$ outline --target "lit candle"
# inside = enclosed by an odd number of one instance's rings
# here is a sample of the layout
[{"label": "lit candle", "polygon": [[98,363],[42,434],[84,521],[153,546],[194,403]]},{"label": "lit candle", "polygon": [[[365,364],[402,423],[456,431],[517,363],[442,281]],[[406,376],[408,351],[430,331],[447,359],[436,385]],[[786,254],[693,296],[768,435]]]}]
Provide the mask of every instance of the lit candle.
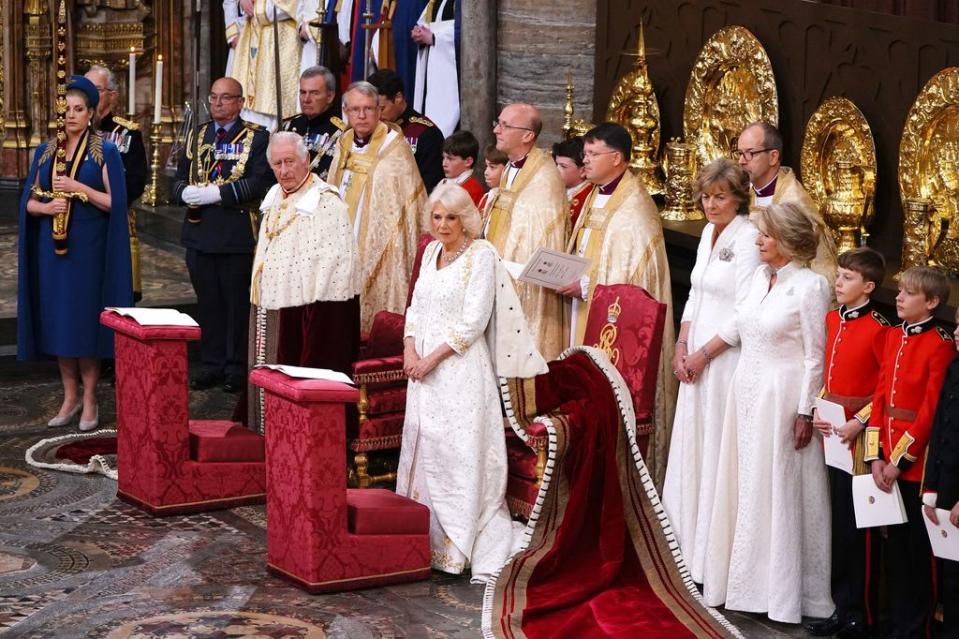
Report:
[{"label": "lit candle", "polygon": [[129,56],[129,68],[128,91],[128,112],[131,116],[135,114],[135,96],[134,96],[136,72],[136,59],[135,48],[131,45]]},{"label": "lit candle", "polygon": [[162,87],[163,67],[162,55],[157,55],[156,69],[155,70],[154,113],[153,124],[159,124],[161,120]]}]

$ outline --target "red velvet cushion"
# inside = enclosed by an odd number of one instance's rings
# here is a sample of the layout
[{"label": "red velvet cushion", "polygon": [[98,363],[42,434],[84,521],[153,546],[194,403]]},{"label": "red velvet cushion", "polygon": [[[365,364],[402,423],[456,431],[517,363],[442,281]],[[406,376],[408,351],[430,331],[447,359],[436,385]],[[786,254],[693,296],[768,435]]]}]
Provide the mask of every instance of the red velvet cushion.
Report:
[{"label": "red velvet cushion", "polygon": [[406,386],[386,388],[378,388],[369,390],[367,397],[368,404],[367,411],[367,415],[373,416],[391,413],[401,413],[405,412],[406,404]]},{"label": "red velvet cushion", "polygon": [[407,534],[429,534],[430,511],[427,507],[412,500],[385,489],[349,489],[347,495],[348,531],[353,534],[384,535]]},{"label": "red velvet cushion", "polygon": [[[654,409],[656,381],[662,345],[662,337],[667,306],[659,302],[643,289],[632,285],[618,284],[609,286],[601,285],[596,286],[584,335],[584,345],[598,347],[603,329],[609,326],[615,329],[615,337],[611,342],[612,354],[607,353],[623,377],[630,390],[637,416],[649,416]],[[618,315],[614,312],[617,305],[620,311]],[[606,329],[611,336],[612,330]]]},{"label": "red velvet cushion", "polygon": [[405,317],[401,314],[384,311],[380,311],[375,314],[363,355],[365,359],[388,357],[403,354],[403,336],[405,324]]},{"label": "red velvet cushion", "polygon": [[368,439],[402,434],[402,431],[405,417],[403,413],[394,413],[371,417],[359,426],[357,437],[360,439]]},{"label": "red velvet cushion", "polygon": [[508,466],[508,471],[510,476],[516,476],[536,481],[536,476],[535,469],[537,461],[537,456],[536,451],[532,449],[514,432],[511,430],[506,432],[506,442]]},{"label": "red velvet cushion", "polygon": [[198,462],[247,462],[265,461],[264,437],[244,427],[238,423],[225,420],[190,420],[189,425],[189,435],[191,459]]}]

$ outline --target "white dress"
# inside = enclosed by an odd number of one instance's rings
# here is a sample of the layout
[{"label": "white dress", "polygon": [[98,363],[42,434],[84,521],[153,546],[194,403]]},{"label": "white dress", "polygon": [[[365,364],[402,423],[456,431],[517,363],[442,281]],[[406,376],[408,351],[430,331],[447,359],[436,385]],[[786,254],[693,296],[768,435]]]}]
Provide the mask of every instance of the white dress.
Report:
[{"label": "white dress", "polygon": [[434,241],[427,247],[406,320],[405,336],[414,336],[417,353],[424,357],[445,342],[455,351],[422,380],[408,382],[407,401],[396,491],[428,506],[431,512],[430,533],[433,569],[458,575],[471,566],[473,581],[486,581],[502,567],[512,550],[513,526],[506,505],[507,458],[498,384],[484,334],[494,306],[497,255],[493,246],[484,241],[475,241],[455,262],[438,271],[436,265],[440,244]]},{"label": "white dress", "polygon": [[[707,535],[712,509],[719,446],[726,403],[732,376],[739,358],[739,347],[733,347],[714,358],[695,384],[680,384],[663,490],[663,503],[694,581],[702,584]],[[736,306],[745,299],[760,259],[755,241],[758,231],[745,215],[738,215],[727,226],[712,245],[714,225],[709,223],[703,230],[691,279],[691,288],[681,321],[690,323],[687,338],[689,354],[703,347],[734,315]]]},{"label": "white dress", "polygon": [[827,617],[835,610],[830,594],[830,517],[828,487],[820,436],[815,433],[810,444],[800,451],[794,450],[793,427],[796,414],[811,414],[815,396],[821,387],[825,336],[825,318],[830,298],[830,288],[822,276],[793,262],[779,270],[775,286],[769,291],[770,268],[764,265],[757,268],[746,299],[736,312],[736,319],[719,330],[726,343],[742,345],[727,403],[717,469],[715,498],[707,543],[704,577],[704,597],[708,606],[724,604],[728,609],[768,614],[771,620],[799,624],[802,616]]}]

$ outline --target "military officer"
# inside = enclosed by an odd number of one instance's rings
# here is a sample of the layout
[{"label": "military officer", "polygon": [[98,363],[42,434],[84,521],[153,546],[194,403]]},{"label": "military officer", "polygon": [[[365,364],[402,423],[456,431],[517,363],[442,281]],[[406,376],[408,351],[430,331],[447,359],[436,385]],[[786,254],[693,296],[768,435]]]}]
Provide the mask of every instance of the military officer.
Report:
[{"label": "military officer", "polygon": [[312,171],[326,181],[337,139],[347,127],[339,115],[339,109],[335,96],[336,82],[332,73],[325,67],[317,65],[307,68],[301,75],[299,85],[299,103],[302,112],[284,120],[281,129],[298,133],[303,137],[310,154]]},{"label": "military officer", "polygon": [[368,81],[377,88],[380,98],[381,119],[394,123],[400,127],[414,154],[419,171],[427,191],[430,192],[444,177],[442,165],[442,149],[444,138],[442,131],[427,117],[415,111],[406,99],[404,85],[394,70],[384,69],[371,74]]},{"label": "military officer", "polygon": [[[269,136],[263,128],[239,118],[244,101],[241,84],[232,78],[220,78],[213,83],[209,97],[212,120],[199,127],[200,145],[195,159],[192,136],[188,136],[187,150],[179,164],[174,187],[175,201],[189,207],[182,228],[181,243],[186,249],[186,262],[197,298],[199,323],[201,330],[200,348],[202,367],[191,383],[194,389],[209,388],[223,381],[225,391],[236,392],[244,386],[247,369],[247,330],[249,315],[249,287],[257,228],[255,212],[260,200],[274,181],[265,154]],[[196,177],[191,169],[194,160],[198,164]]]},{"label": "military officer", "polygon": [[129,230],[134,300],[139,301],[142,297],[139,245],[136,230],[136,221],[135,210],[129,206],[143,194],[147,177],[147,163],[143,139],[137,123],[112,114],[118,95],[116,78],[110,69],[94,64],[84,76],[96,86],[100,96],[97,108],[98,131],[103,138],[115,144],[120,152],[124,167],[127,197]]}]

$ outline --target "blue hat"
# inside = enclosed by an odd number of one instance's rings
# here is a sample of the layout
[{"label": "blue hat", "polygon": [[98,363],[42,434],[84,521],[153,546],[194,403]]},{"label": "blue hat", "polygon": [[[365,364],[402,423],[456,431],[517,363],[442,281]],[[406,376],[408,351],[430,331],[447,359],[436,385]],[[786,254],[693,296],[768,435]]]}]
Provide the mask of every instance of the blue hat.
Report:
[{"label": "blue hat", "polygon": [[88,79],[83,76],[78,75],[74,75],[69,78],[67,86],[67,90],[77,89],[83,92],[87,97],[91,108],[96,108],[99,101],[99,92],[96,86]]}]

